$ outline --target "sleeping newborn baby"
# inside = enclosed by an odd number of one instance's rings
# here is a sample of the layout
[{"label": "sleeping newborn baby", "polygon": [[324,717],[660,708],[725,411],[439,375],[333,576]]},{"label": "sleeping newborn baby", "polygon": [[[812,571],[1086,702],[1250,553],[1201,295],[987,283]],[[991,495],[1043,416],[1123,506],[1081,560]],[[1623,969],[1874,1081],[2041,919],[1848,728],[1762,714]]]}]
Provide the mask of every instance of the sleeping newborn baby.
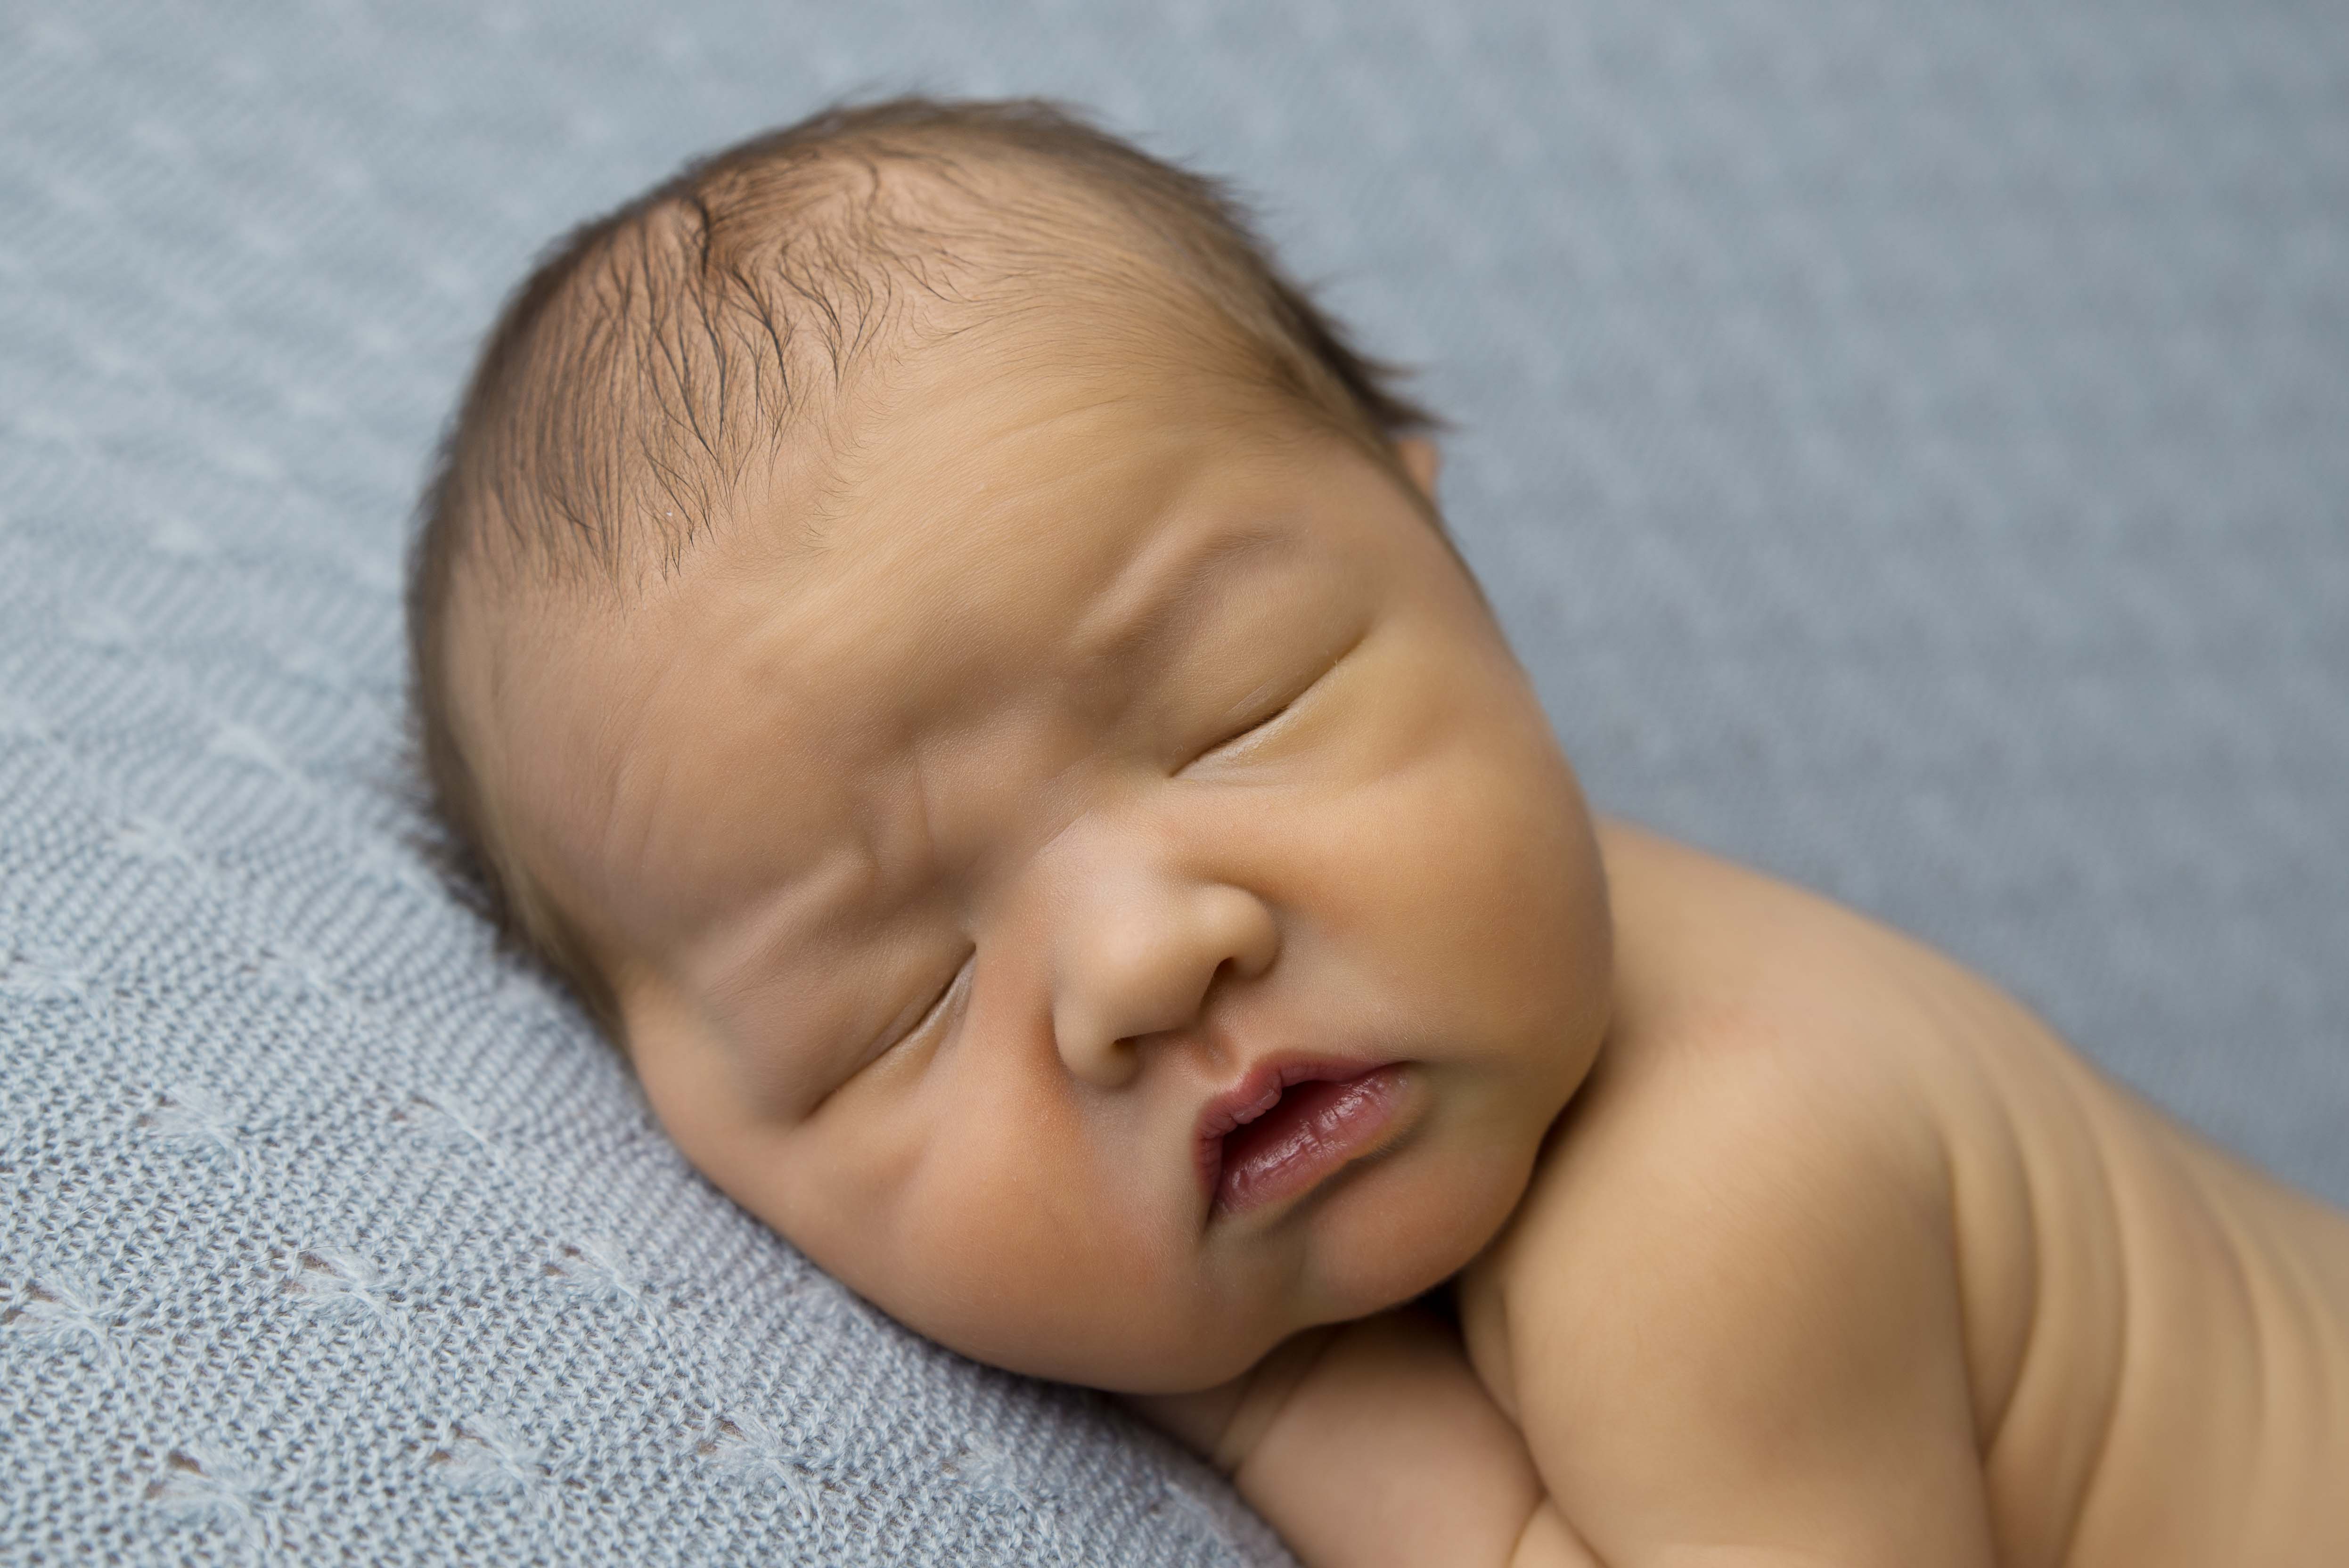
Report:
[{"label": "sleeping newborn baby", "polygon": [[1826,901],[1588,811],[1528,683],[1439,519],[1429,420],[1274,266],[1217,190],[1044,105],[898,101],[825,115],[713,158],[573,236],[541,264],[493,332],[426,497],[409,602],[423,754],[440,804],[512,924],[601,1016],[679,1148],[718,1186],[903,1323],[988,1363],[1113,1391],[1218,1463],[1310,1564],[2333,1564],[2349,1563],[2349,1221],[2245,1168],[2106,1081],[2013,1001],[1948,960]]}]

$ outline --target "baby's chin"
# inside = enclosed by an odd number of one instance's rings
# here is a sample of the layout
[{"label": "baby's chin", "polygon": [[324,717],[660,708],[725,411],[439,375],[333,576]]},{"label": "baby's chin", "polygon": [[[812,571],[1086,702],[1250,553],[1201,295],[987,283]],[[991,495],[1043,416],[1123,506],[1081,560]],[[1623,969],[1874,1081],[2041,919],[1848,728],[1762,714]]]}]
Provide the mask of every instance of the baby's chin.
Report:
[{"label": "baby's chin", "polygon": [[1015,1334],[988,1337],[985,1344],[952,1346],[974,1358],[1022,1374],[1124,1395],[1184,1394],[1216,1387],[1242,1376],[1285,1338],[1314,1325],[1285,1315],[1268,1314],[1257,1321],[1242,1324],[1222,1315],[1206,1316],[1194,1323],[1169,1326],[1164,1333],[1133,1334],[1131,1325],[1100,1324],[1094,1333],[1072,1336]]},{"label": "baby's chin", "polygon": [[[1298,1249],[1269,1248],[1254,1257],[1204,1259],[1192,1279],[1140,1296],[1131,1288],[1071,1286],[1044,1300],[964,1289],[945,1299],[925,1292],[883,1305],[906,1323],[961,1354],[1011,1371],[1125,1395],[1181,1394],[1213,1388],[1242,1375],[1285,1339],[1311,1327],[1368,1317],[1421,1297],[1459,1274],[1500,1231],[1525,1191],[1526,1166],[1516,1161],[1486,1161],[1448,1181],[1411,1185],[1399,1179],[1370,1183],[1318,1216]],[[1402,1178],[1400,1169],[1361,1174]],[[1476,1178],[1473,1190],[1459,1183],[1463,1173]]]},{"label": "baby's chin", "polygon": [[1112,1284],[1061,1281],[1042,1291],[1040,1279],[966,1281],[961,1288],[937,1288],[935,1282],[856,1280],[853,1264],[845,1275],[852,1286],[903,1324],[961,1356],[1014,1373],[1124,1394],[1181,1394],[1214,1387],[1242,1374],[1288,1336],[1325,1321],[1368,1315],[1394,1303],[1369,1297],[1350,1305],[1361,1310],[1307,1311],[1291,1292],[1272,1284],[1257,1289],[1215,1288],[1200,1279],[1139,1291],[1131,1278],[1122,1290]]}]

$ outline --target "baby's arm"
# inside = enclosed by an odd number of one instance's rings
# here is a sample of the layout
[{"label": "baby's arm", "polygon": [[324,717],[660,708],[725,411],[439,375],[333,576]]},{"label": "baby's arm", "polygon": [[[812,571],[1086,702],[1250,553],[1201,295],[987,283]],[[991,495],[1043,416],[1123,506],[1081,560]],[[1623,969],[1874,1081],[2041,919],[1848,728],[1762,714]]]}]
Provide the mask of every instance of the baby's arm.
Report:
[{"label": "baby's arm", "polygon": [[1523,1439],[1479,1381],[1453,1331],[1424,1313],[1405,1310],[1297,1336],[1237,1383],[1206,1394],[1129,1400],[1138,1411],[1212,1458],[1310,1568],[1417,1568],[1433,1563],[1474,1568],[1596,1568],[1546,1495]]},{"label": "baby's arm", "polygon": [[1497,1263],[1503,1342],[1490,1370],[1512,1394],[1538,1474],[1595,1556],[1615,1568],[1989,1568],[1995,1555],[1967,1360],[1950,1158],[1894,1056],[1784,1038],[1740,1027],[1655,1057],[1643,1077],[1562,1141]]},{"label": "baby's arm", "polygon": [[1987,1568],[1994,1555],[1966,1370],[1950,1180],[1939,1147],[1868,1074],[1762,1050],[1687,1052],[1640,1112],[1585,1119],[1514,1222],[1506,1253],[1488,1265],[1502,1282],[1502,1363],[1490,1368],[1523,1425],[1503,1412],[1448,1329],[1424,1316],[1394,1313],[1290,1342],[1240,1385],[1203,1396],[1138,1403],[1145,1413],[1216,1458],[1311,1568],[1451,1563],[1626,1568]]}]

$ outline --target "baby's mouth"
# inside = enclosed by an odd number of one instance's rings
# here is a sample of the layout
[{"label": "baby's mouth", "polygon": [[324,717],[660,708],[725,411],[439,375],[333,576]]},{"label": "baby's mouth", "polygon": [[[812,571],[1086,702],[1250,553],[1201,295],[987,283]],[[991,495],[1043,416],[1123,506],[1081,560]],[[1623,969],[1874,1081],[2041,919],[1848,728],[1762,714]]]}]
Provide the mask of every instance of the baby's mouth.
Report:
[{"label": "baby's mouth", "polygon": [[1259,1066],[1238,1087],[1212,1101],[1200,1118],[1198,1148],[1203,1180],[1216,1209],[1235,1214],[1302,1194],[1357,1158],[1374,1150],[1394,1119],[1404,1089],[1402,1065],[1392,1063],[1365,1068],[1358,1062],[1294,1062]]}]

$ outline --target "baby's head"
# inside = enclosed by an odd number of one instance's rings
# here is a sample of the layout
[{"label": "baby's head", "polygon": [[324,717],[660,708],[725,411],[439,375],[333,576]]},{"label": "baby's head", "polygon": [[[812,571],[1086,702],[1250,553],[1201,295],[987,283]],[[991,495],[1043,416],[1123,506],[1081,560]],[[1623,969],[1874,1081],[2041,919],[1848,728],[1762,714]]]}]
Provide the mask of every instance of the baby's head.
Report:
[{"label": "baby's head", "polygon": [[830,1271],[910,1325],[986,1361],[1105,1387],[1166,1391],[1223,1380],[1298,1327],[1372,1313],[1438,1283],[1486,1242],[1516,1204],[1544,1134],[1597,1052],[1609,1006],[1607,907],[1586,811],[1531,688],[1436,519],[1425,422],[1277,271],[1214,189],[1044,106],[902,103],[826,115],[717,157],[569,239],[526,284],[492,335],[428,492],[409,593],[419,718],[431,785],[520,933],[577,985],[635,1064],[654,1109],[693,1164]]}]

